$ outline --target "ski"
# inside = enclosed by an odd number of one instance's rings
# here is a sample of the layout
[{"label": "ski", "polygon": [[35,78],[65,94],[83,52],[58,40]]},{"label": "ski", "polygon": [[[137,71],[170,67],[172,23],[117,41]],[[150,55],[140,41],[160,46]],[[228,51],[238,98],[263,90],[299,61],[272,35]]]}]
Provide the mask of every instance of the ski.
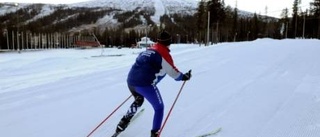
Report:
[{"label": "ski", "polygon": [[122,132],[116,132],[110,137],[116,137]]},{"label": "ski", "polygon": [[[137,113],[136,114],[131,120],[130,123],[131,123],[136,119],[144,112],[144,108],[142,109]],[[110,137],[116,137],[122,132],[116,132]]]},{"label": "ski", "polygon": [[196,136],[197,137],[206,137],[210,136],[215,135],[221,131],[222,130],[221,126],[220,128],[218,128],[214,130],[213,130],[210,132],[200,135]]},{"label": "ski", "polygon": [[140,110],[131,120],[131,122],[138,118],[144,111],[145,109],[144,108]]}]

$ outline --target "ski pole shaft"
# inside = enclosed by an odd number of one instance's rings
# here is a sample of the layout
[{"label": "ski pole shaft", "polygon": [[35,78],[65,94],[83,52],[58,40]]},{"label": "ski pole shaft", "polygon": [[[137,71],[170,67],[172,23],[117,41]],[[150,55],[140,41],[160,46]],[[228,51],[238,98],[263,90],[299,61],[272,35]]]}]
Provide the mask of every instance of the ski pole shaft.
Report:
[{"label": "ski pole shaft", "polygon": [[170,116],[173,109],[179,97],[186,82],[187,81],[184,81],[174,101],[174,102],[171,107],[169,111],[163,124],[159,131],[159,133],[157,137],[160,137],[160,135],[162,131],[165,126],[167,121],[168,121],[169,116]]},{"label": "ski pole shaft", "polygon": [[101,123],[90,132],[87,136],[88,137],[92,135],[99,127],[113,115],[120,107],[132,97],[132,95],[131,95],[123,101],[117,108],[113,110],[113,112],[106,117]]}]

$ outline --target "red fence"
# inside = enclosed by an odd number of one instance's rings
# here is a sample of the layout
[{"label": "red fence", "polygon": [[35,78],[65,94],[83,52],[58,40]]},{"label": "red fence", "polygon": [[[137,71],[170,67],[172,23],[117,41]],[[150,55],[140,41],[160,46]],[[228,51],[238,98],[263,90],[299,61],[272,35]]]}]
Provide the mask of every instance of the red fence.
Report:
[{"label": "red fence", "polygon": [[78,47],[99,47],[99,45],[100,47],[99,42],[95,41],[75,41],[74,45]]}]

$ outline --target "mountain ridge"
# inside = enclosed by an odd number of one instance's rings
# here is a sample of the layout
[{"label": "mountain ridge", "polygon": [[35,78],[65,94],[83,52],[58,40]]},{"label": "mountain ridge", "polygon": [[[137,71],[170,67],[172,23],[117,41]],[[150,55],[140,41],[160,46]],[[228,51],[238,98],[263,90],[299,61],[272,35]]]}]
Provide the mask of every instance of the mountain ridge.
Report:
[{"label": "mountain ridge", "polygon": [[[116,1],[112,0],[94,0],[90,1],[71,4],[41,4],[19,3],[18,4],[12,3],[4,3],[0,4],[0,15],[4,16],[9,14],[16,15],[13,13],[24,14],[28,14],[38,12],[34,15],[28,15],[28,17],[20,17],[19,20],[23,24],[28,24],[38,20],[42,18],[48,17],[53,14],[59,10],[64,13],[60,14],[67,14],[52,21],[52,25],[53,24],[66,21],[73,17],[74,18],[83,14],[87,14],[89,12],[99,12],[100,17],[93,20],[89,23],[86,23],[70,28],[70,30],[74,30],[82,26],[109,27],[117,27],[121,25],[121,21],[117,18],[115,16],[123,14],[132,14],[126,18],[136,17],[136,20],[140,20],[138,24],[142,25],[153,24],[160,24],[160,20],[161,16],[166,15],[180,14],[181,15],[192,15],[196,12],[197,6],[197,2],[182,0],[119,0]],[[67,10],[71,10],[75,10],[71,13],[68,13]],[[6,22],[7,20],[2,21]]]}]

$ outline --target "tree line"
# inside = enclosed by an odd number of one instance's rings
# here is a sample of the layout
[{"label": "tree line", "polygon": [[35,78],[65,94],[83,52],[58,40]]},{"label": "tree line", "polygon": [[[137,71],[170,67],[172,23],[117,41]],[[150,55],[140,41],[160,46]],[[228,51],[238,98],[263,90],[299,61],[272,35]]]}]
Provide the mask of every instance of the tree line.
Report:
[{"label": "tree line", "polygon": [[214,32],[210,35],[215,35],[216,39],[210,39],[216,41],[236,41],[251,40],[256,39],[262,37],[268,37],[277,39],[288,38],[320,38],[320,0],[315,0],[310,4],[310,8],[305,11],[301,11],[299,6],[300,6],[301,1],[295,0],[292,6],[292,16],[289,15],[289,9],[283,9],[280,19],[269,17],[265,15],[263,16],[256,13],[252,16],[239,16],[239,11],[236,7],[233,9],[225,5],[223,0],[211,0],[207,1],[201,0],[198,7],[197,18],[197,24],[199,39],[206,40],[200,36],[204,36],[207,29],[206,27],[208,24],[206,21],[209,17],[209,28]]}]

